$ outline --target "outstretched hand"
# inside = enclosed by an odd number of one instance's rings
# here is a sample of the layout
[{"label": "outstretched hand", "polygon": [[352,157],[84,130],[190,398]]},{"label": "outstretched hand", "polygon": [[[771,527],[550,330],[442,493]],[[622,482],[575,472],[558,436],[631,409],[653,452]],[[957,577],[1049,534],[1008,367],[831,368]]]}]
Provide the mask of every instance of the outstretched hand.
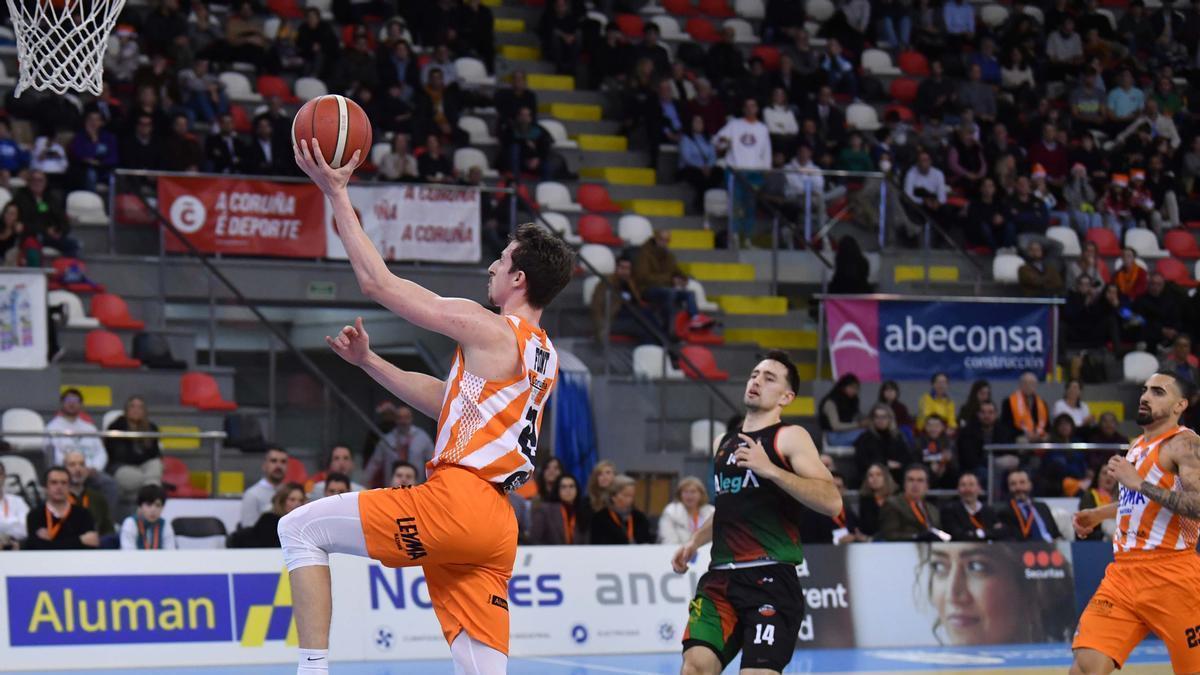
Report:
[{"label": "outstretched hand", "polygon": [[337,169],[332,168],[325,159],[322,153],[317,138],[312,138],[310,149],[308,140],[300,140],[298,144],[293,145],[296,163],[301,169],[326,196],[331,196],[336,192],[345,189],[354,171],[360,164],[363,158],[360,150],[356,150],[350,160]]},{"label": "outstretched hand", "polygon": [[370,354],[369,336],[365,330],[362,317],[357,317],[354,326],[346,326],[334,337],[326,336],[325,340],[337,355],[349,363],[361,367]]}]

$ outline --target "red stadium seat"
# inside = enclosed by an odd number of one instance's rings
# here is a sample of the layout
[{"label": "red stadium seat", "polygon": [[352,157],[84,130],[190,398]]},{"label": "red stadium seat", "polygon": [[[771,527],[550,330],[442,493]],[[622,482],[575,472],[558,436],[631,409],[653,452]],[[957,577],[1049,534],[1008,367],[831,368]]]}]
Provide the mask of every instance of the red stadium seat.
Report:
[{"label": "red stadium seat", "polygon": [[128,356],[121,338],[114,333],[101,329],[96,329],[89,332],[85,339],[85,360],[90,363],[94,363],[107,368],[136,368],[141,366],[141,361]]},{"label": "red stadium seat", "polygon": [[905,77],[901,77],[892,81],[889,87],[889,93],[894,100],[906,105],[910,105],[916,100],[919,83],[917,80]]},{"label": "red stadium seat", "polygon": [[1107,263],[1102,259],[1097,258],[1097,267],[1102,281],[1106,284],[1110,282],[1111,276],[1111,272]]},{"label": "red stadium seat", "polygon": [[1115,234],[1109,229],[1102,227],[1088,229],[1085,236],[1086,241],[1090,241],[1096,244],[1098,250],[1098,254],[1105,257],[1119,257],[1121,254],[1121,246]]},{"label": "red stadium seat", "polygon": [[1200,285],[1200,283],[1193,279],[1186,265],[1175,258],[1161,258],[1156,263],[1156,271],[1163,275],[1166,280],[1184,287],[1191,288]]},{"label": "red stadium seat", "polygon": [[121,225],[146,226],[155,224],[155,217],[141,198],[134,194],[124,193],[115,196],[115,221]]},{"label": "red stadium seat", "polygon": [[252,121],[250,116],[247,112],[244,107],[238,104],[231,104],[230,109],[234,129],[240,134],[248,134],[252,133]]},{"label": "red stadium seat", "polygon": [[1186,221],[1184,224],[1185,227],[1190,230],[1200,230],[1200,220],[1194,220],[1192,221]]},{"label": "red stadium seat", "polygon": [[669,15],[689,17],[697,15],[699,10],[692,4],[691,0],[663,0],[662,6]]},{"label": "red stadium seat", "polygon": [[257,92],[265,98],[269,98],[273,96],[279,96],[282,101],[286,103],[296,103],[298,100],[291,91],[291,87],[281,77],[272,75],[261,75],[257,80]]},{"label": "red stadium seat", "polygon": [[139,330],[145,328],[145,323],[133,318],[125,301],[118,295],[105,293],[101,293],[94,296],[91,303],[91,314],[107,328]]},{"label": "red stadium seat", "polygon": [[299,20],[304,18],[304,11],[297,0],[267,0],[266,6],[269,11],[283,19]]},{"label": "red stadium seat", "polygon": [[1198,246],[1194,235],[1190,232],[1180,229],[1166,231],[1164,238],[1164,243],[1165,247],[1174,257],[1189,260],[1200,258],[1200,246]]},{"label": "red stadium seat", "polygon": [[714,43],[719,41],[721,36],[712,23],[702,18],[696,17],[688,20],[685,28],[687,33],[699,42],[710,43]]},{"label": "red stadium seat", "polygon": [[885,109],[885,118],[889,114],[894,112],[900,120],[911,124],[915,122],[915,116],[912,110],[906,106],[898,104],[890,104]]},{"label": "red stadium seat", "polygon": [[698,7],[699,11],[704,14],[712,17],[721,18],[732,18],[736,16],[729,4],[728,0],[699,0]]},{"label": "red stadium seat", "polygon": [[627,36],[635,38],[641,38],[644,30],[644,21],[640,16],[633,14],[617,14],[614,20],[622,33]]},{"label": "red stadium seat", "polygon": [[930,73],[929,64],[927,59],[922,53],[910,50],[900,53],[898,57],[898,66],[902,72],[908,75],[919,77],[927,77]]},{"label": "red stadium seat", "polygon": [[577,198],[581,206],[588,211],[599,213],[620,213],[623,209],[612,200],[605,186],[598,184],[580,184],[577,193]]},{"label": "red stadium seat", "polygon": [[289,457],[284,479],[285,482],[294,482],[304,486],[308,480],[307,470],[302,462],[298,459],[293,457]]},{"label": "red stadium seat", "polygon": [[181,459],[172,456],[162,455],[163,472],[162,481],[171,497],[180,498],[204,498],[209,497],[209,493],[192,486],[190,480],[190,472],[187,466]]},{"label": "red stadium seat", "polygon": [[227,401],[221,397],[218,384],[212,376],[201,372],[189,372],[182,376],[180,382],[181,404],[204,410],[225,411],[236,410],[238,406],[235,402]]},{"label": "red stadium seat", "polygon": [[[687,377],[691,379],[699,379],[704,378],[715,381],[726,381],[729,377],[729,373],[720,369],[717,365],[713,353],[704,346],[696,345],[687,345],[682,348],[682,354],[688,361],[681,359],[680,366]],[[695,369],[688,362],[694,363]]]},{"label": "red stadium seat", "polygon": [[765,68],[770,71],[775,71],[779,69],[781,53],[777,47],[766,45],[756,45],[751,52],[751,56],[760,58],[763,62]]},{"label": "red stadium seat", "polygon": [[724,345],[724,339],[722,335],[712,332],[711,328],[693,331],[691,325],[692,319],[687,312],[682,310],[677,312],[674,321],[675,334],[688,344],[703,345]]},{"label": "red stadium seat", "polygon": [[581,217],[578,224],[578,233],[585,243],[598,244],[615,247],[623,245],[623,241],[614,234],[608,219],[603,216],[594,214],[588,214]]}]

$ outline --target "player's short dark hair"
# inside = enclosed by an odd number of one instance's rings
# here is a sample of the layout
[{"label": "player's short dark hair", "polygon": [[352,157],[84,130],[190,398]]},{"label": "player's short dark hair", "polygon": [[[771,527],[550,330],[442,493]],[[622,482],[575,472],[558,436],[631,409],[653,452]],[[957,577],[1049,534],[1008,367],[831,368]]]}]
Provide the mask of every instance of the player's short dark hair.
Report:
[{"label": "player's short dark hair", "polygon": [[167,497],[165,490],[160,485],[154,484],[143,485],[138,491],[136,501],[137,505],[150,504],[161,501],[165,504]]},{"label": "player's short dark hair", "polygon": [[798,394],[800,387],[800,380],[797,367],[792,361],[787,353],[781,350],[772,350],[762,355],[761,360],[771,360],[779,363],[784,366],[787,374],[787,381],[790,388],[794,394]]},{"label": "player's short dark hair", "polygon": [[69,481],[70,477],[70,474],[64,466],[60,465],[56,465],[48,468],[43,472],[43,485],[47,485],[49,476],[53,473],[58,472],[66,474]]},{"label": "player's short dark hair", "polygon": [[326,490],[330,484],[336,482],[342,482],[348,489],[351,485],[351,479],[346,474],[338,472],[334,472],[327,474],[325,484]]},{"label": "player's short dark hair", "polygon": [[530,304],[539,310],[545,307],[568,285],[576,264],[575,253],[564,241],[549,230],[533,223],[526,223],[519,226],[510,239],[518,245],[512,254],[512,269],[524,272],[526,277],[526,295]]},{"label": "player's short dark hair", "polygon": [[1172,378],[1182,397],[1186,401],[1190,404],[1191,400],[1195,397],[1197,390],[1196,384],[1183,378],[1177,373],[1168,369],[1158,370],[1156,374],[1166,376]]}]

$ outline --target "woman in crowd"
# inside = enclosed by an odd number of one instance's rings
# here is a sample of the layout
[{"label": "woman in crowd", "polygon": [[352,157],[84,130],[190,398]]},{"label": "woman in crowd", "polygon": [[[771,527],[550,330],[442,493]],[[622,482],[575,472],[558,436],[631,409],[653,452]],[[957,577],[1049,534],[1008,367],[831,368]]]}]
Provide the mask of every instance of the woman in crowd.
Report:
[{"label": "woman in crowd", "polygon": [[556,457],[550,457],[542,468],[537,474],[536,480],[537,490],[537,496],[543,501],[554,501],[558,498],[555,488],[557,479],[564,474],[562,462]]},{"label": "woman in crowd", "polygon": [[872,465],[884,465],[895,478],[911,460],[912,452],[904,438],[897,428],[892,410],[887,404],[877,403],[871,408],[869,416],[870,425],[854,442],[856,472],[858,476],[865,476]]},{"label": "woman in crowd", "polygon": [[947,374],[939,372],[934,374],[931,378],[931,390],[923,395],[919,402],[916,425],[918,429],[923,429],[925,420],[932,415],[936,415],[942,418],[948,428],[948,433],[953,435],[958,425],[956,417],[954,401],[948,396],[949,380]]},{"label": "woman in crowd", "polygon": [[[1080,491],[1080,483],[1087,480],[1090,474],[1086,454],[1081,452],[1061,451],[1046,452],[1042,459],[1037,478],[1041,485],[1041,493],[1047,496],[1074,496]],[[1047,443],[1068,444],[1082,441],[1071,414],[1062,413],[1054,416]]]},{"label": "woman in crowd", "polygon": [[636,492],[636,481],[625,474],[613,476],[606,506],[592,515],[589,543],[598,545],[653,544],[648,520],[645,514],[634,507]]},{"label": "woman in crowd", "polygon": [[708,493],[703,483],[697,478],[689,476],[680,480],[675,492],[675,499],[665,507],[658,523],[658,531],[659,543],[681,545],[688,542],[694,534],[716,509],[709,502]]},{"label": "woman in crowd", "polygon": [[985,402],[991,401],[991,392],[990,383],[986,380],[980,379],[973,382],[966,401],[960,409],[958,414],[958,418],[961,425],[966,426],[973,424],[977,421],[977,417],[981,404]]},{"label": "woman in crowd", "polygon": [[550,494],[534,507],[529,542],[536,545],[566,545],[587,543],[591,513],[574,477],[568,474],[561,474],[548,488]]},{"label": "woman in crowd", "polygon": [[692,186],[696,193],[694,203],[697,210],[702,210],[704,194],[707,190],[720,186],[722,180],[722,172],[716,168],[717,156],[714,148],[704,129],[704,119],[699,115],[693,115],[690,122],[690,131],[681,135],[679,143],[679,155],[678,176]]},{"label": "woman in crowd", "polygon": [[859,491],[859,528],[866,536],[875,536],[879,529],[880,523],[880,510],[885,501],[897,492],[897,483],[884,465],[876,464],[869,467]]},{"label": "woman in crowd", "polygon": [[592,511],[598,511],[606,506],[616,472],[615,463],[603,459],[595,465],[589,478],[587,489],[587,496]]},{"label": "woman in crowd", "polygon": [[956,456],[953,450],[952,442],[947,433],[947,425],[940,415],[932,414],[927,417],[915,442],[917,455],[916,460],[924,464],[929,469],[929,488],[934,489],[955,489],[958,480],[959,470]]},{"label": "woman in crowd", "polygon": [[252,528],[235,533],[236,548],[281,548],[278,532],[278,525],[281,518],[306,503],[306,496],[303,486],[297,483],[290,482],[282,485],[276,492],[272,499],[272,508],[261,515]]},{"label": "woman in crowd", "polygon": [[881,384],[878,397],[878,402],[889,406],[893,413],[897,427],[904,433],[911,435],[914,424],[914,419],[906,406],[900,399],[900,393],[898,383],[893,380],[887,380]]},{"label": "woman in crowd", "polygon": [[[1102,466],[1099,472],[1096,485],[1080,493],[1079,504],[1079,510],[1094,508],[1112,503],[1118,499],[1118,487],[1117,482],[1111,471],[1107,466]],[[1106,541],[1110,539],[1116,523],[1111,520],[1103,523],[1089,534],[1086,540],[1093,541]]]},{"label": "woman in crowd", "polygon": [[393,137],[391,147],[388,153],[384,155],[379,164],[377,172],[377,179],[398,182],[415,182],[420,180],[419,164],[417,158],[410,152],[408,135],[399,133]]},{"label": "woman in crowd", "polygon": [[1107,267],[1099,259],[1097,244],[1088,240],[1084,245],[1079,258],[1070,262],[1067,267],[1066,280],[1066,289],[1070,291],[1076,289],[1076,281],[1082,276],[1086,276],[1092,280],[1094,292],[1099,292],[1107,281],[1109,275]]},{"label": "woman in crowd", "polygon": [[1062,398],[1056,401],[1051,412],[1052,417],[1056,418],[1060,415],[1065,414],[1071,417],[1076,427],[1083,428],[1093,426],[1096,421],[1091,414],[1087,403],[1082,400],[1083,383],[1077,379],[1071,379],[1067,384]]},{"label": "woman in crowd", "polygon": [[[109,456],[108,471],[112,473],[118,485],[122,503],[130,503],[144,484],[161,484],[163,471],[159,439],[126,439],[108,438],[103,441]],[[108,431],[159,432],[158,427],[148,419],[145,401],[139,396],[132,396],[125,402],[124,413],[109,425]]]},{"label": "woman in crowd", "polygon": [[838,379],[833,388],[822,400],[818,411],[820,428],[826,434],[826,444],[840,446],[851,445],[862,431],[866,423],[862,418],[859,401],[860,382],[854,374],[847,374]]}]

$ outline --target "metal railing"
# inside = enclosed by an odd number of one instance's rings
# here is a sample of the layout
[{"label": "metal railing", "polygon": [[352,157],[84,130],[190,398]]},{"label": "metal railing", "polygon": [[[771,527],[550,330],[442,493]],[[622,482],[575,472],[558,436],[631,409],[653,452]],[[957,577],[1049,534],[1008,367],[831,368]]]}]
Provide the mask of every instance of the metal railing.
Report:
[{"label": "metal railing", "polygon": [[988,457],[988,479],[987,492],[991,495],[997,494],[996,489],[997,474],[996,467],[996,453],[1025,453],[1037,451],[1051,451],[1073,453],[1124,452],[1130,447],[1126,444],[1086,443],[1014,443],[1012,444],[984,444],[984,451]]},{"label": "metal railing", "polygon": [[[224,431],[193,432],[164,432],[118,431],[114,430],[91,432],[55,431],[12,431],[4,430],[3,438],[43,438],[47,439],[66,438],[93,438],[123,440],[165,439],[196,440],[200,442],[211,441],[210,457],[212,477],[209,495],[216,498],[217,494],[220,462],[223,449],[223,442],[228,437]],[[47,465],[51,465],[53,460],[51,448],[44,448]]]}]

